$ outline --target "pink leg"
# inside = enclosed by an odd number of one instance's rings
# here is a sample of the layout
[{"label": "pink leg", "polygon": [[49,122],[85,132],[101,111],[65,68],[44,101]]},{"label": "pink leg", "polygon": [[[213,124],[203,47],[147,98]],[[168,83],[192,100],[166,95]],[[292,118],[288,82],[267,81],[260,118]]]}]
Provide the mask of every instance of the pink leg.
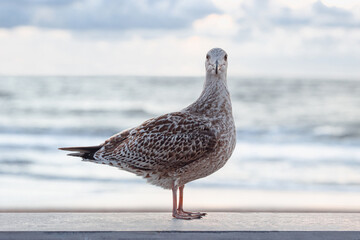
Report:
[{"label": "pink leg", "polygon": [[185,211],[183,209],[183,192],[185,185],[184,185],[180,187],[179,188],[179,205],[177,210],[180,214],[181,213],[193,216],[199,216],[201,217],[206,215],[206,213],[195,212],[191,212]]},{"label": "pink leg", "polygon": [[179,188],[174,186],[172,189],[173,197],[173,209],[172,214],[174,218],[181,219],[189,220],[194,219],[201,218],[201,216],[199,215],[191,215],[184,213],[180,211],[178,211],[177,206],[177,189]]}]

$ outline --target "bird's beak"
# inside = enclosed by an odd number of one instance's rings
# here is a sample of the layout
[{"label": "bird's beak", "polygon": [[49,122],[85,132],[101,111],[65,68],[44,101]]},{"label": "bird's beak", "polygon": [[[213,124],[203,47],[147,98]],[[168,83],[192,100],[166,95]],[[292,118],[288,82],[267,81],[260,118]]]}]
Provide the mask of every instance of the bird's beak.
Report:
[{"label": "bird's beak", "polygon": [[217,59],[215,63],[216,65],[215,73],[218,74],[218,61]]}]

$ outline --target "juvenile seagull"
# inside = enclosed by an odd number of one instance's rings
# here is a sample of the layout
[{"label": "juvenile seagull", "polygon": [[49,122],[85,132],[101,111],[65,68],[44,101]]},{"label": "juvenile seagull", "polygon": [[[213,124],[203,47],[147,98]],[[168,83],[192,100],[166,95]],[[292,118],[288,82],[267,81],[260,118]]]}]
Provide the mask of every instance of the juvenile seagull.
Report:
[{"label": "juvenile seagull", "polygon": [[[206,213],[183,211],[183,193],[185,184],[194,180],[208,176],[224,166],[234,150],[236,142],[235,128],[230,97],[227,85],[227,53],[219,48],[214,48],[207,53],[205,62],[206,78],[202,93],[194,103],[180,111],[167,114],[147,120],[139,126],[121,132],[113,136],[98,146],[84,147],[73,147],[59,148],[60,150],[75,151],[67,155],[80,157],[85,161],[113,166],[128,171],[145,178],[150,183],[168,189],[172,189],[173,199],[173,207],[172,214],[174,218],[183,219],[190,219],[201,218]],[[179,188],[179,202],[177,205],[177,192]]]}]

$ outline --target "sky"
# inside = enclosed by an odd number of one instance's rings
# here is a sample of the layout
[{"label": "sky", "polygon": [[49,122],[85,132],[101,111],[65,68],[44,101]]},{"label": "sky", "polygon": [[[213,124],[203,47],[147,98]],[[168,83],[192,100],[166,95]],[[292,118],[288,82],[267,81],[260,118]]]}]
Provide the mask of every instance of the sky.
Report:
[{"label": "sky", "polygon": [[130,1],[102,0],[0,0],[0,75],[121,75],[162,76],[200,76],[204,74],[204,64],[206,52],[214,47],[220,47],[227,51],[229,58],[228,76],[332,78],[349,78],[360,79],[360,0],[303,0],[299,1],[277,0],[175,0],[171,1],[159,0],[136,0]]}]

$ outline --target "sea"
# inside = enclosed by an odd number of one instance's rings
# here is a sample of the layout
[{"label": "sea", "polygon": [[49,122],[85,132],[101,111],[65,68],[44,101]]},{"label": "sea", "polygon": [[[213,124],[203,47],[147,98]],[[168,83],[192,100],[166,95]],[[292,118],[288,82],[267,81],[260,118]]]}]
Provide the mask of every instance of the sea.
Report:
[{"label": "sea", "polygon": [[[102,209],[171,208],[171,192],[148,184],[141,178],[113,167],[84,162],[77,158],[66,156],[66,152],[58,151],[58,147],[98,145],[111,136],[125,129],[136,126],[149,118],[183,109],[197,99],[202,89],[204,77],[148,77],[104,76],[25,76],[17,77],[0,76],[0,209],[48,209],[87,208]],[[211,206],[235,208],[246,202],[246,195],[236,194],[230,203],[231,193],[267,192],[301,192],[310,196],[323,193],[330,193],[336,196],[360,194],[360,81],[343,79],[251,78],[229,77],[228,82],[232,100],[237,136],[236,149],[227,164],[213,175],[187,184],[185,191],[185,202],[192,206],[205,206],[208,201]],[[227,198],[217,195],[222,191],[227,191]],[[258,204],[266,204],[266,198]]]}]

